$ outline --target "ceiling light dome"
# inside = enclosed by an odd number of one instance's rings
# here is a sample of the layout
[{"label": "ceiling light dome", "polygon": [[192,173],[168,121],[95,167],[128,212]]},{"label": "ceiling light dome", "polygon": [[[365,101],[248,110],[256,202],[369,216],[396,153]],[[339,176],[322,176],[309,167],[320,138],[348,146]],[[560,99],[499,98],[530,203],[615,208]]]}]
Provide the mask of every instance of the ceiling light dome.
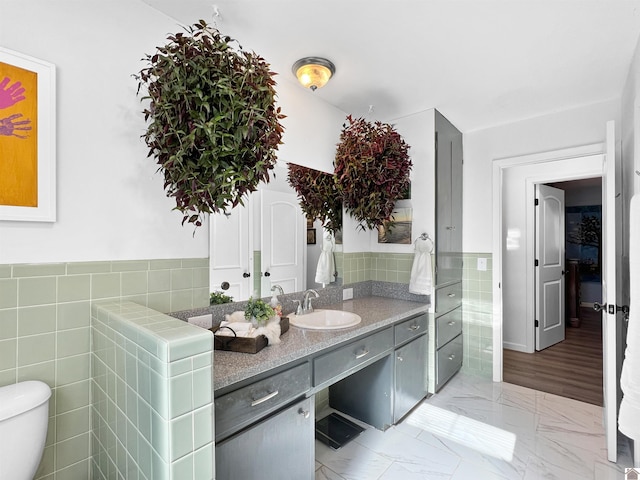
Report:
[{"label": "ceiling light dome", "polygon": [[294,74],[305,88],[309,88],[313,91],[324,86],[335,73],[335,67],[333,63],[326,59],[318,57],[305,57],[295,62],[292,68]]}]

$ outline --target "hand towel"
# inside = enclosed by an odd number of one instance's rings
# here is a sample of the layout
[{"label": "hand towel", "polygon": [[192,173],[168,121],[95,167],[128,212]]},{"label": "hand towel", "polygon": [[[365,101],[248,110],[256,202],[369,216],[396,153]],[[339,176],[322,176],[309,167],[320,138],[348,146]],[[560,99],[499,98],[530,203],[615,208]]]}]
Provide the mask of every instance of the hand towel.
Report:
[{"label": "hand towel", "polygon": [[235,312],[225,315],[226,321],[230,322],[247,322],[244,311],[235,311]]},{"label": "hand towel", "polygon": [[630,294],[629,317],[625,355],[623,363],[620,382],[623,393],[618,420],[619,430],[628,437],[640,443],[640,194],[635,194],[631,201],[630,213],[629,264],[629,286]]},{"label": "hand towel", "polygon": [[414,256],[409,285],[409,292],[414,294],[423,295],[430,295],[432,286],[432,276],[431,253],[432,245],[431,240],[419,238],[415,241]]},{"label": "hand towel", "polygon": [[333,253],[335,246],[335,241],[332,234],[327,233],[323,239],[322,250],[319,257],[315,278],[315,282],[319,283],[323,285],[330,284],[333,280],[333,275],[335,269],[333,259]]}]

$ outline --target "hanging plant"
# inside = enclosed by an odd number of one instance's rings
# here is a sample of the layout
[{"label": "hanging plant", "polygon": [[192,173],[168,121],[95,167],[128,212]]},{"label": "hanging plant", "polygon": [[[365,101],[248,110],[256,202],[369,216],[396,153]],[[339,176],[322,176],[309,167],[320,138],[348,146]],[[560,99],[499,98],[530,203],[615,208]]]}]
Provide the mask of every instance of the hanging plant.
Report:
[{"label": "hanging plant", "polygon": [[361,118],[355,119],[348,115],[348,124],[344,124],[337,147],[335,159],[335,171],[338,188],[346,211],[352,215],[360,224],[361,228],[375,229],[391,219],[396,200],[403,198],[410,185],[410,174],[412,163],[408,154],[409,147],[391,125],[379,122],[371,123]]},{"label": "hanging plant", "polygon": [[243,203],[243,196],[257,189],[259,182],[269,182],[269,171],[275,167],[276,153],[283,131],[281,109],[275,106],[275,82],[269,64],[257,54],[245,51],[236,42],[200,20],[196,25],[185,28],[186,32],[167,36],[169,43],[144,59],[149,64],[135,77],[139,80],[138,93],[143,85],[149,93],[141,99],[150,103],[143,111],[148,124],[147,131],[143,136],[149,148],[149,156],[154,156],[164,176],[164,186],[167,196],[176,199],[176,209],[184,214],[183,221],[200,227],[204,214],[223,211]]},{"label": "hanging plant", "polygon": [[342,228],[342,201],[338,192],[334,175],[321,171],[290,163],[288,163],[288,182],[295,190],[300,201],[301,208],[308,218],[321,220],[325,229],[334,235]]}]

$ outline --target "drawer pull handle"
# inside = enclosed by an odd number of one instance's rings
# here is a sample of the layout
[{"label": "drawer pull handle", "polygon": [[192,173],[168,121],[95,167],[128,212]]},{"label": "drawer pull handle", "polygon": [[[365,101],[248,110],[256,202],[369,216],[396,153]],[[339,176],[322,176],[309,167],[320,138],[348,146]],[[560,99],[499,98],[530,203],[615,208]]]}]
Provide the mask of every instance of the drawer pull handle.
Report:
[{"label": "drawer pull handle", "polygon": [[415,324],[413,325],[412,326],[408,328],[408,330],[413,331],[419,330],[420,326],[421,325]]},{"label": "drawer pull handle", "polygon": [[256,406],[273,398],[279,394],[278,390],[275,391],[270,393],[259,399],[252,401],[251,406],[252,407]]},{"label": "drawer pull handle", "polygon": [[454,360],[455,358],[455,354],[450,355],[449,358],[448,356],[449,360]]},{"label": "drawer pull handle", "polygon": [[447,323],[450,327],[451,326],[455,325],[456,322],[454,321],[450,321]]},{"label": "drawer pull handle", "polygon": [[449,293],[448,296],[450,298],[452,298],[456,296],[456,294],[454,293]]},{"label": "drawer pull handle", "polygon": [[360,353],[355,355],[355,358],[358,359],[362,358],[366,356],[370,353],[369,350],[364,350]]},{"label": "drawer pull handle", "polygon": [[298,413],[306,419],[308,419],[310,416],[310,412],[307,410],[303,410],[301,407],[298,411]]}]

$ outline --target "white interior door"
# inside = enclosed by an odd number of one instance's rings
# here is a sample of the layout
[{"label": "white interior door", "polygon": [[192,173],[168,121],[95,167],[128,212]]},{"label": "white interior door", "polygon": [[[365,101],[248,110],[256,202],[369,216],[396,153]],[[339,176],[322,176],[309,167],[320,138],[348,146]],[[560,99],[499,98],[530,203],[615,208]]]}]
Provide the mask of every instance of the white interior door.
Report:
[{"label": "white interior door", "polygon": [[536,215],[536,303],[535,314],[536,350],[541,350],[565,340],[565,210],[564,191],[547,185],[537,184],[536,189],[536,198],[537,202]]},{"label": "white interior door", "polygon": [[286,293],[301,291],[306,289],[305,267],[306,235],[305,237],[306,221],[295,194],[267,190],[263,190],[261,198],[261,253],[262,289],[261,296],[269,296],[272,285],[277,284],[281,286]]},{"label": "white interior door", "polygon": [[617,336],[620,323],[616,306],[622,304],[619,300],[617,292],[617,280],[621,267],[620,263],[622,255],[617,255],[616,251],[621,251],[620,244],[621,212],[620,203],[621,195],[619,189],[621,185],[619,181],[620,162],[615,153],[615,122],[609,121],[606,127],[606,154],[604,159],[602,189],[602,299],[604,306],[602,311],[603,347],[603,381],[604,403],[604,421],[609,461],[613,462],[617,461],[617,419],[618,397],[618,359]]},{"label": "white interior door", "polygon": [[250,218],[249,207],[238,206],[226,214],[220,213],[210,215],[210,291],[222,291],[227,295],[233,296],[234,301],[246,300],[251,294],[252,280],[250,276],[250,263],[252,259],[250,247]]}]

